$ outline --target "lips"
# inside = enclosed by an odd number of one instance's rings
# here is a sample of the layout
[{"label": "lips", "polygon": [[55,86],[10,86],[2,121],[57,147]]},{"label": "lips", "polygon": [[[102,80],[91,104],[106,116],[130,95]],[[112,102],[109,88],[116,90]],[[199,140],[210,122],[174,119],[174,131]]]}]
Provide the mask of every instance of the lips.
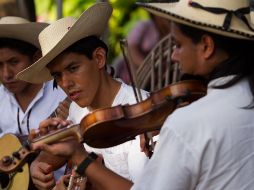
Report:
[{"label": "lips", "polygon": [[79,91],[75,91],[70,93],[69,92],[69,96],[72,101],[73,101],[77,100],[80,96],[81,92]]},{"label": "lips", "polygon": [[12,87],[17,85],[19,83],[17,82],[7,82],[3,83],[4,85],[4,86],[8,87]]}]

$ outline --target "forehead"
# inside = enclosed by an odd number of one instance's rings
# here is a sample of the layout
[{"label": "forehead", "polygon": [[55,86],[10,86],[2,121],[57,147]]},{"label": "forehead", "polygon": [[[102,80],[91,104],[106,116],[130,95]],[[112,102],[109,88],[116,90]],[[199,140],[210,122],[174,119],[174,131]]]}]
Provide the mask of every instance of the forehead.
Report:
[{"label": "forehead", "polygon": [[20,53],[20,52],[14,49],[8,48],[0,48],[0,57],[1,61],[6,61],[13,58],[18,58],[20,59],[27,58],[29,57],[25,55]]},{"label": "forehead", "polygon": [[183,34],[180,29],[178,25],[176,23],[172,22],[171,23],[171,34],[173,38],[174,38],[178,36],[182,36]]},{"label": "forehead", "polygon": [[184,43],[186,43],[195,44],[192,39],[192,38],[187,35],[186,34],[186,33],[182,31],[178,24],[172,22],[171,27],[171,34],[173,42]]},{"label": "forehead", "polygon": [[79,53],[71,52],[64,52],[60,54],[50,62],[47,66],[47,67],[50,71],[51,72],[60,72],[62,71],[71,65],[78,63],[89,62],[89,59],[84,55]]},{"label": "forehead", "polygon": [[53,70],[62,68],[65,65],[71,61],[71,57],[72,57],[71,55],[75,53],[62,53],[60,54],[51,61],[47,66],[47,67],[50,71]]},{"label": "forehead", "polygon": [[10,54],[21,54],[19,51],[13,48],[5,47],[0,47],[0,51],[1,53],[5,52],[6,55],[7,53]]}]

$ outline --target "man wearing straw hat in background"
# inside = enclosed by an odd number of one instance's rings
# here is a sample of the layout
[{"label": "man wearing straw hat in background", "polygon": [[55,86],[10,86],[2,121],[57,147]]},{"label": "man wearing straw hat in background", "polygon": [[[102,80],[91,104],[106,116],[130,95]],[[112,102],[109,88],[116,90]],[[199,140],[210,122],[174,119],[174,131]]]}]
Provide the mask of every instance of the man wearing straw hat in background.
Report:
[{"label": "man wearing straw hat in background", "polygon": [[[64,117],[67,109],[68,111],[68,102],[61,102],[66,96],[64,92],[60,89],[53,90],[53,85],[52,81],[50,82],[38,84],[34,84],[18,80],[15,78],[17,73],[29,66],[38,59],[41,55],[38,37],[39,32],[45,28],[48,24],[31,22],[21,17],[8,16],[0,18],[0,79],[1,83],[0,90],[0,131],[1,131],[0,135],[4,141],[3,135],[9,133],[15,134],[23,140],[25,139],[32,129],[37,129],[41,121],[49,117],[52,112],[56,110],[59,104],[61,112],[58,111],[58,116]],[[59,172],[57,175],[63,174],[63,172]],[[2,150],[5,147],[1,147]]]},{"label": "man wearing straw hat in background", "polygon": [[41,121],[48,117],[57,107],[60,101],[62,101],[66,96],[62,90],[53,90],[52,81],[47,83],[35,84],[30,83],[18,80],[15,78],[17,73],[29,66],[38,59],[40,58],[41,54],[39,48],[38,33],[45,28],[49,24],[32,22],[20,17],[8,16],[0,18],[0,80],[2,84],[0,88],[0,96],[1,106],[0,110],[1,116],[0,123],[0,127],[2,131],[1,136],[7,133],[11,133],[19,135],[28,135],[31,129],[37,129],[40,121]]},{"label": "man wearing straw hat in background", "polygon": [[180,68],[183,73],[198,75],[205,77],[209,80],[207,95],[187,106],[178,109],[170,115],[164,124],[160,133],[160,139],[155,148],[154,154],[146,166],[141,177],[133,184],[101,166],[74,140],[59,142],[51,145],[41,144],[32,148],[41,149],[55,155],[70,157],[78,166],[77,173],[87,176],[98,189],[126,189],[163,190],[167,189],[178,190],[252,190],[254,186],[254,100],[254,66],[253,62],[254,36],[253,21],[250,16],[250,2],[246,0],[237,1],[225,0],[204,1],[200,0],[174,0],[167,3],[141,3],[148,11],[173,21],[171,25],[171,32],[174,45],[172,59],[180,64]]},{"label": "man wearing straw hat in background", "polygon": [[[73,102],[70,107],[68,122],[58,118],[50,119],[44,121],[40,124],[40,128],[47,126],[55,127],[59,125],[67,126],[71,122],[75,124],[80,123],[81,119],[90,112],[96,109],[114,106],[121,104],[133,104],[137,102],[131,87],[118,80],[113,79],[106,71],[106,64],[108,47],[100,38],[107,26],[107,24],[112,12],[112,7],[107,3],[97,3],[84,12],[78,20],[71,17],[64,18],[52,23],[39,34],[39,39],[43,56],[33,65],[24,71],[17,77],[23,80],[34,83],[40,83],[49,80],[54,79],[56,85],[59,85]],[[140,150],[139,138],[135,139],[114,147],[102,149],[93,149],[85,145],[88,150],[102,155],[106,166],[120,175],[130,180],[134,180],[145,163],[147,159],[146,155]],[[55,185],[55,181],[51,173],[46,169],[53,166],[60,165],[67,160],[61,160],[52,158],[42,153],[32,164],[30,169],[34,184],[40,189],[47,189],[51,188]],[[36,72],[39,71],[40,75]]]}]

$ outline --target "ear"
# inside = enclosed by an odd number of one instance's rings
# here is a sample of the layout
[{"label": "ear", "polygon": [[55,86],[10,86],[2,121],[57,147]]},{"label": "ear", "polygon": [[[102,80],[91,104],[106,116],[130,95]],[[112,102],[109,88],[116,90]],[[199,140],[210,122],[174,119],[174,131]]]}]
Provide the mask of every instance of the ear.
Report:
[{"label": "ear", "polygon": [[105,49],[101,48],[103,47],[99,47],[95,49],[93,53],[93,58],[96,62],[97,65],[99,69],[104,68],[106,64],[106,53]]},{"label": "ear", "polygon": [[36,62],[40,57],[41,59],[42,54],[40,50],[38,50],[34,53],[33,58],[33,63]]},{"label": "ear", "polygon": [[202,54],[204,59],[209,59],[213,54],[215,50],[215,45],[214,41],[212,37],[206,34],[202,36],[201,41],[200,43],[201,47]]}]

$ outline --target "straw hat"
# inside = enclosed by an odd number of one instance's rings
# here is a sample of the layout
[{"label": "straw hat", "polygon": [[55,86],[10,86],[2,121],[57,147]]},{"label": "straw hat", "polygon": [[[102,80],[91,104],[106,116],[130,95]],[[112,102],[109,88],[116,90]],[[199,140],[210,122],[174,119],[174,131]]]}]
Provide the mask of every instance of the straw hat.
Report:
[{"label": "straw hat", "polygon": [[52,79],[49,71],[46,66],[48,64],[57,56],[67,48],[74,43],[83,38],[94,35],[97,36],[101,36],[105,30],[107,26],[108,21],[112,13],[112,6],[108,3],[97,3],[88,9],[80,16],[78,20],[71,17],[62,18],[54,22],[44,29],[39,35],[39,40],[41,47],[42,52],[42,56],[39,60],[29,67],[18,74],[17,77],[18,79],[33,83],[41,83]]},{"label": "straw hat", "polygon": [[186,0],[168,0],[167,3],[137,3],[146,9],[150,12],[159,16],[169,19],[178,23],[180,23],[222,35],[237,38],[243,39],[254,40],[254,20],[253,13],[251,7],[251,0]]},{"label": "straw hat", "polygon": [[23,18],[14,16],[8,16],[0,18],[0,37],[16,39],[19,40],[24,41],[36,46],[36,47],[40,48],[38,37],[39,33],[49,24],[36,22],[31,22]]}]

